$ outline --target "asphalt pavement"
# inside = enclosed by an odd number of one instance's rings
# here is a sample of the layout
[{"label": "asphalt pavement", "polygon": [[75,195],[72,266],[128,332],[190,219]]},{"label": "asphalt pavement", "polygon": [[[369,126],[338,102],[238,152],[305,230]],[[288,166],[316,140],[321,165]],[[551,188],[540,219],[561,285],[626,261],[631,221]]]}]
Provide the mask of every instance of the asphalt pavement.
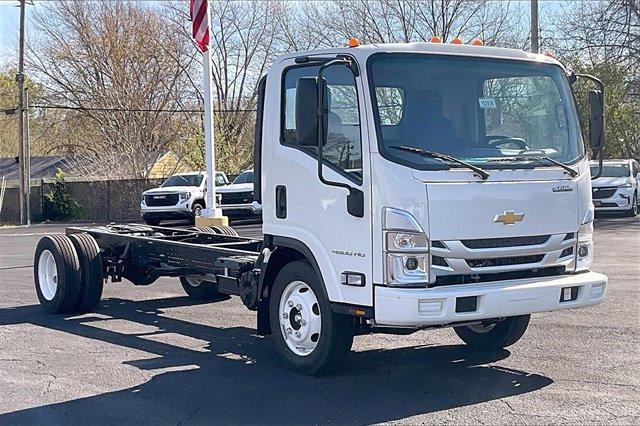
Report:
[{"label": "asphalt pavement", "polygon": [[[85,424],[150,423],[154,424],[249,423],[294,424],[320,423],[357,424],[388,422],[410,423],[491,423],[579,423],[640,424],[640,218],[607,217],[596,220],[594,269],[610,276],[606,302],[593,308],[534,315],[524,338],[507,350],[485,353],[468,350],[450,329],[418,332],[408,336],[371,335],[356,337],[350,367],[342,373],[324,377],[304,377],[288,371],[280,363],[269,338],[254,336],[255,314],[245,308],[237,297],[199,303],[186,298],[177,279],[164,278],[149,287],[136,287],[128,282],[108,284],[96,312],[79,316],[46,315],[41,309],[35,294],[32,269],[34,248],[41,235],[64,231],[62,225],[37,225],[30,228],[0,228],[0,424]],[[240,225],[239,232],[253,236],[260,234],[259,225]]]}]

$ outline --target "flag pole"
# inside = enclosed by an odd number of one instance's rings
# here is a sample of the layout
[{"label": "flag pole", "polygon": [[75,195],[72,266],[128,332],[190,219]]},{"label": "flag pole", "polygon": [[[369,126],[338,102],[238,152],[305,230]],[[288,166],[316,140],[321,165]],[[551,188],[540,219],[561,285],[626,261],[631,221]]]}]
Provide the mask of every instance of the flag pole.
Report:
[{"label": "flag pole", "polygon": [[[201,222],[211,222],[206,220],[213,218],[219,220],[223,218],[221,209],[216,203],[216,192],[215,179],[216,173],[215,158],[213,104],[211,85],[212,76],[211,49],[206,45],[207,49],[203,53],[203,76],[204,90],[203,94],[204,102],[204,126],[205,146],[206,186],[205,202],[206,206],[202,213],[203,218],[207,218]],[[209,30],[211,26],[210,12],[208,5],[206,7],[206,26]]]}]

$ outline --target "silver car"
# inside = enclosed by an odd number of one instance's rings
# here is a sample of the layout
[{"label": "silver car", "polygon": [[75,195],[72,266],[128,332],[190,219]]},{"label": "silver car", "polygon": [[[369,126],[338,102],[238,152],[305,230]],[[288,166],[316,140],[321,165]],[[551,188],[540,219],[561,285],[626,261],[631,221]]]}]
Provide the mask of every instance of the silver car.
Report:
[{"label": "silver car", "polygon": [[[592,181],[592,192],[593,203],[596,211],[616,211],[623,212],[629,216],[636,216],[638,212],[638,201],[640,182],[640,165],[636,160],[631,159],[627,160],[605,160],[603,163],[603,168],[601,176]],[[593,161],[590,163],[592,176],[598,172],[598,161]]]}]

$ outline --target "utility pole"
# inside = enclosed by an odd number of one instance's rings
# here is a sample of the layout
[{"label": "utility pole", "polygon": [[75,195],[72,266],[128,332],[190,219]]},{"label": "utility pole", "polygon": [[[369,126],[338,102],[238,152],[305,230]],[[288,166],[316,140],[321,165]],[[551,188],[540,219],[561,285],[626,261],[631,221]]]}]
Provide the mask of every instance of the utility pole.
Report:
[{"label": "utility pole", "polygon": [[31,177],[31,166],[30,135],[29,96],[28,87],[25,87],[24,92],[24,137],[25,157],[26,195],[25,199],[26,211],[26,223],[29,227],[31,224],[31,189],[30,185]]},{"label": "utility pole", "polygon": [[538,15],[538,0],[531,0],[531,49],[533,53],[539,53],[539,29],[538,22],[539,24]]},{"label": "utility pole", "polygon": [[18,93],[19,99],[17,112],[18,118],[18,135],[19,157],[20,183],[20,224],[24,226],[27,222],[27,209],[26,205],[27,195],[26,185],[30,184],[26,180],[26,165],[24,139],[24,49],[25,27],[25,18],[26,0],[20,0],[20,16],[19,47],[18,72],[16,76],[16,80],[18,84]]}]

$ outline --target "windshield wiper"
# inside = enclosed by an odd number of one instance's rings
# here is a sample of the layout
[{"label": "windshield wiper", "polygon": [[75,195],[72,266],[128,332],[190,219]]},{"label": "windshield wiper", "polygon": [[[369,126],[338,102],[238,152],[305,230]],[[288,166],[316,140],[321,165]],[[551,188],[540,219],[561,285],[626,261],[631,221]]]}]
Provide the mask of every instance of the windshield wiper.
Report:
[{"label": "windshield wiper", "polygon": [[446,162],[450,162],[458,164],[463,166],[475,172],[474,174],[484,180],[485,180],[490,176],[489,173],[479,167],[473,165],[464,161],[458,159],[454,157],[447,154],[431,151],[424,150],[420,148],[401,145],[392,145],[389,147],[395,149],[414,153],[422,156],[428,158],[433,158],[441,160]]},{"label": "windshield wiper", "polygon": [[[487,160],[490,161],[539,161],[547,161],[553,164],[562,168],[573,178],[574,178],[580,174],[577,171],[571,167],[565,164],[547,156],[531,155],[526,155],[526,152],[522,155],[511,157],[507,157]],[[532,151],[532,153],[537,153],[537,151]]]}]

